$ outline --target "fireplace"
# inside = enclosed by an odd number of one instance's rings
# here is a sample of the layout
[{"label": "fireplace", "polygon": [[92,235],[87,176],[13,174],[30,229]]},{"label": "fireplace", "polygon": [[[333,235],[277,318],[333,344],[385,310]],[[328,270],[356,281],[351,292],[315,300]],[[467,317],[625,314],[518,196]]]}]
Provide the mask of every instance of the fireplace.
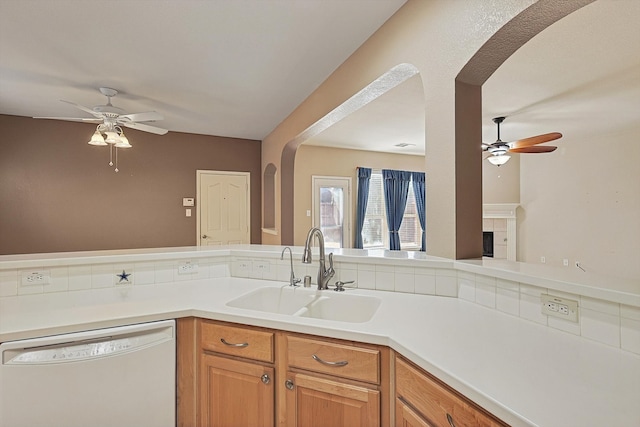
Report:
[{"label": "fireplace", "polygon": [[494,235],[493,231],[483,231],[483,257],[489,257],[493,258],[494,256]]},{"label": "fireplace", "polygon": [[[516,239],[517,235],[516,228],[517,224],[516,211],[519,205],[517,204],[483,204],[483,256],[495,259],[504,259],[516,261]],[[487,237],[489,232],[492,237]]]}]

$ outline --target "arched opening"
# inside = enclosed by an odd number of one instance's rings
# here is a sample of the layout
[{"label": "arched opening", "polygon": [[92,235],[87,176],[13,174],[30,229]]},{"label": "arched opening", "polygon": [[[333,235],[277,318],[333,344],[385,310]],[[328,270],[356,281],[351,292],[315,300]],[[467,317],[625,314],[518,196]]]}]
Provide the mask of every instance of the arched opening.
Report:
[{"label": "arched opening", "polygon": [[269,163],[265,168],[263,175],[263,187],[264,191],[263,196],[263,228],[266,229],[271,230],[275,229],[276,205],[275,199],[276,187],[276,180],[275,178],[277,170],[276,166],[272,163]]},{"label": "arched opening", "polygon": [[486,42],[463,68],[455,79],[455,137],[456,241],[456,259],[473,259],[482,257],[482,154],[480,143],[482,139],[482,102],[481,88],[484,83],[507,58],[528,41],[543,30],[557,21],[594,0],[581,0],[568,2],[539,1],[529,7],[516,16],[499,30]]},{"label": "arched opening", "polygon": [[281,157],[281,244],[286,245],[294,244],[294,172],[296,151],[303,142],[311,137],[316,135],[347,116],[418,73],[418,69],[411,64],[405,64],[395,66],[344,102],[297,136],[284,147]]}]

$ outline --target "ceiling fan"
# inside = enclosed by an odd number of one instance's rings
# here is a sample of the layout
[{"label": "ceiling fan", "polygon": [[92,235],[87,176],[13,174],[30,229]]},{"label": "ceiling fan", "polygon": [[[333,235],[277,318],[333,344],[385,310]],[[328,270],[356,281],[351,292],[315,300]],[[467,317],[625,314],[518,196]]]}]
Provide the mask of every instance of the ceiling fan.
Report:
[{"label": "ceiling fan", "polygon": [[43,117],[33,117],[39,119],[48,119],[74,121],[89,123],[98,123],[102,122],[103,131],[112,131],[116,126],[121,126],[161,135],[167,134],[168,130],[146,124],[140,122],[156,121],[163,120],[163,116],[154,111],[139,113],[125,114],[123,109],[111,105],[111,98],[117,95],[118,91],[112,88],[100,87],[99,89],[102,94],[106,96],[108,100],[106,105],[98,105],[90,108],[68,101],[60,100],[90,114],[94,117],[90,118]]},{"label": "ceiling fan", "polygon": [[90,114],[94,117],[90,118],[44,117],[33,117],[37,119],[49,119],[71,121],[90,123],[98,123],[97,127],[88,144],[95,146],[109,146],[110,150],[110,157],[109,166],[114,166],[114,156],[115,158],[115,172],[119,171],[118,167],[117,148],[131,148],[128,138],[124,135],[123,126],[129,128],[161,135],[167,134],[168,130],[154,126],[149,125],[141,122],[145,122],[163,120],[163,116],[154,111],[129,114],[125,114],[123,109],[111,105],[111,98],[117,95],[118,91],[112,88],[100,87],[100,92],[107,97],[107,105],[98,105],[90,108],[68,101],[60,100]]},{"label": "ceiling fan", "polygon": [[561,138],[562,134],[558,132],[549,133],[535,136],[511,142],[505,142],[500,139],[500,124],[504,121],[506,117],[495,117],[492,121],[497,124],[497,140],[491,144],[482,144],[482,150],[489,153],[488,161],[497,166],[505,164],[510,158],[506,153],[546,153],[555,151],[558,148],[554,146],[537,146],[537,145]]}]

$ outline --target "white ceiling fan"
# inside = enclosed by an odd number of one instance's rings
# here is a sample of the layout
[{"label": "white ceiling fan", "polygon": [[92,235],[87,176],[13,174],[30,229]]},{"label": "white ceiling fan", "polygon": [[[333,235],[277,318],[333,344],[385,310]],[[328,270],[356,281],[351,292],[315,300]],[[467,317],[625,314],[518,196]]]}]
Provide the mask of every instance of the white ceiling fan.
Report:
[{"label": "white ceiling fan", "polygon": [[89,108],[73,102],[60,100],[92,115],[94,117],[88,118],[56,117],[33,117],[37,119],[47,119],[71,121],[89,123],[98,123],[97,127],[88,144],[96,146],[110,146],[110,159],[109,166],[114,166],[114,151],[115,153],[115,172],[118,172],[117,161],[117,148],[131,148],[128,138],[124,134],[122,127],[130,128],[161,135],[167,134],[168,130],[140,122],[146,122],[163,120],[163,116],[154,111],[129,114],[125,114],[123,109],[113,106],[111,102],[111,98],[117,95],[118,91],[112,88],[100,87],[100,92],[108,98],[107,104],[103,105],[99,105]]},{"label": "white ceiling fan", "polygon": [[112,128],[116,126],[121,126],[161,135],[167,134],[168,130],[146,124],[140,122],[158,121],[163,120],[163,116],[154,111],[140,113],[124,114],[124,110],[118,107],[113,106],[111,102],[111,98],[117,95],[118,91],[112,88],[100,87],[100,92],[107,97],[108,101],[106,105],[99,105],[89,108],[70,101],[60,100],[90,114],[94,117],[90,118],[45,117],[33,117],[37,119],[48,119],[72,121],[91,123],[102,123],[107,128]]}]

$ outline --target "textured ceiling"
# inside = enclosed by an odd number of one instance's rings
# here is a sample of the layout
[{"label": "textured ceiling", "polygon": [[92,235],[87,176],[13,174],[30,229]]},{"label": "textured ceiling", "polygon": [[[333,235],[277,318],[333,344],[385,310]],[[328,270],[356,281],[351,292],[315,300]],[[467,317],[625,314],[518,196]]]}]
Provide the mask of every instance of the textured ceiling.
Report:
[{"label": "textured ceiling", "polygon": [[[640,0],[599,0],[573,13],[544,30],[512,55],[483,85],[483,141],[492,143],[496,138],[496,128],[491,119],[497,116],[508,116],[501,128],[502,140],[511,141],[535,135],[557,131],[562,132],[565,137],[578,138],[587,134],[610,134],[616,130],[640,124],[640,12]],[[308,144],[358,149],[418,154],[424,154],[424,103],[420,78],[417,76],[400,85],[342,121],[310,140]],[[416,144],[403,149],[394,146],[401,142]]]},{"label": "textured ceiling", "polygon": [[399,8],[406,0],[371,1],[367,0],[217,0],[213,1],[177,0],[160,1],[138,0],[109,1],[89,0],[0,0],[0,113],[25,116],[87,117],[83,112],[58,101],[62,99],[90,107],[105,103],[106,99],[97,91],[100,86],[113,87],[121,92],[112,102],[129,113],[156,110],[166,119],[156,124],[174,131],[257,139],[265,137]]}]

